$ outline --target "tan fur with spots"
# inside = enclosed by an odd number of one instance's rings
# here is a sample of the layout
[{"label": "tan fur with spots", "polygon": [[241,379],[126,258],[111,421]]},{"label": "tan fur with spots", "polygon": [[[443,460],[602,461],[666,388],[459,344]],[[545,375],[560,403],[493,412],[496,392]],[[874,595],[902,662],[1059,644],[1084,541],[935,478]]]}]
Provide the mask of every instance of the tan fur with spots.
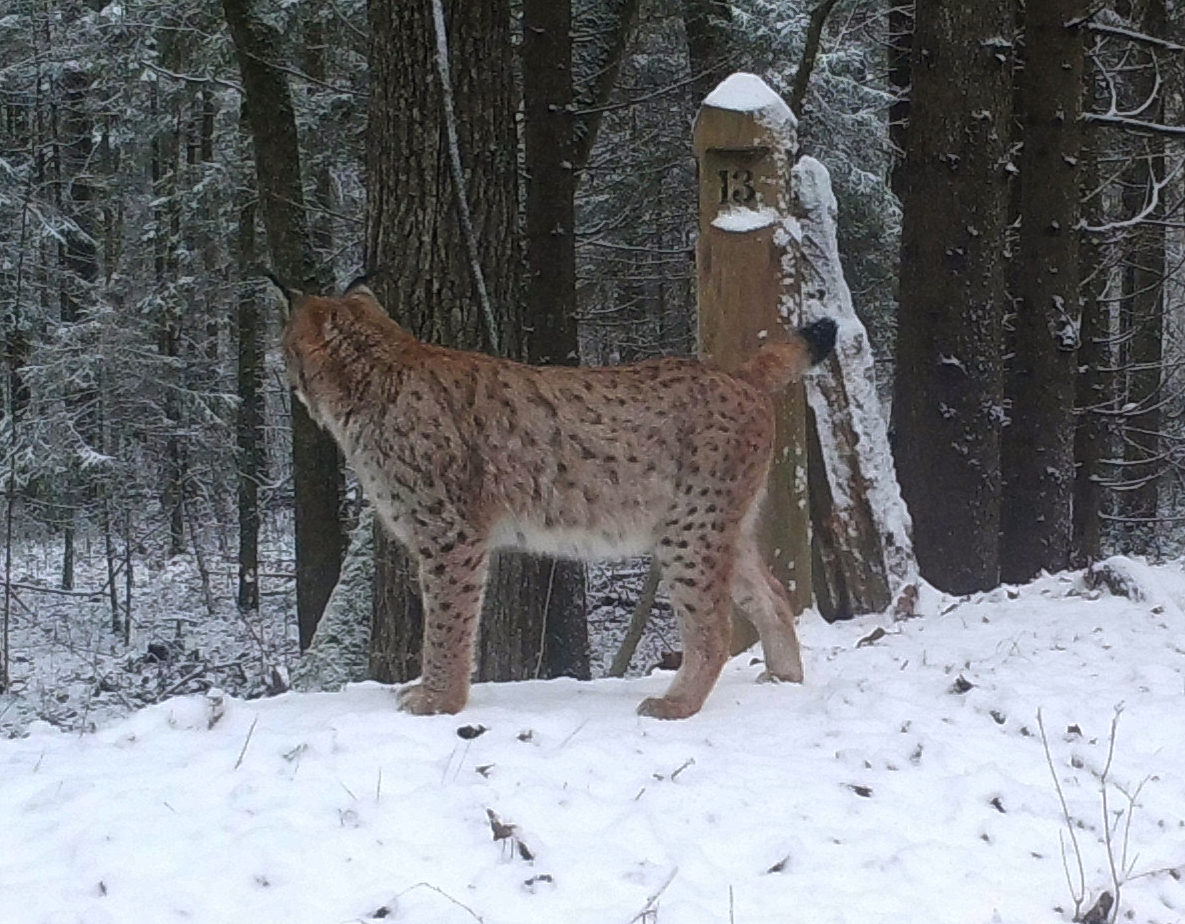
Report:
[{"label": "tan fur with spots", "polygon": [[537,367],[421,343],[389,318],[367,287],[355,286],[339,299],[291,294],[290,315],[282,341],[290,382],[313,416],[334,435],[389,532],[402,543],[418,567],[425,617],[422,679],[401,693],[401,707],[416,714],[457,713],[467,702],[475,634],[492,548],[505,547],[584,558],[650,553],[656,554],[682,634],[684,659],[665,695],[642,702],[638,712],[666,719],[697,713],[715,683],[729,652],[731,602],[743,607],[760,631],[768,676],[793,682],[803,677],[791,603],[762,560],[753,533],[775,437],[771,395],[830,351],[836,330],[831,321],[816,322],[784,344],[768,344],[734,375],[690,359],[669,358],[607,368]]}]

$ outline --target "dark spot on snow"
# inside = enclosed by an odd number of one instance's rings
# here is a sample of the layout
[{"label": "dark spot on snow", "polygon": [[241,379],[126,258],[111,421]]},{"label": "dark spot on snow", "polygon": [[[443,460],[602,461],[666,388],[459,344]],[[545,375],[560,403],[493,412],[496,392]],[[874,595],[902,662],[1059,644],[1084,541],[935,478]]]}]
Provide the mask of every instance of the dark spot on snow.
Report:
[{"label": "dark spot on snow", "polygon": [[856,794],[861,797],[868,798],[872,796],[873,792],[871,788],[867,786],[859,784],[849,784],[849,788]]},{"label": "dark spot on snow", "polygon": [[1006,723],[1006,716],[998,710],[991,710],[990,714],[992,718],[997,724],[1002,725]]},{"label": "dark spot on snow", "polygon": [[964,676],[960,674],[950,689],[951,693],[962,695],[973,689],[975,685],[968,681]]},{"label": "dark spot on snow", "polygon": [[488,731],[487,727],[480,725],[466,725],[458,728],[456,734],[461,738],[465,740],[471,740],[476,738]]},{"label": "dark spot on snow", "polygon": [[1006,813],[1006,809],[1004,807],[1001,798],[998,796],[994,796],[988,803],[1000,813]]}]

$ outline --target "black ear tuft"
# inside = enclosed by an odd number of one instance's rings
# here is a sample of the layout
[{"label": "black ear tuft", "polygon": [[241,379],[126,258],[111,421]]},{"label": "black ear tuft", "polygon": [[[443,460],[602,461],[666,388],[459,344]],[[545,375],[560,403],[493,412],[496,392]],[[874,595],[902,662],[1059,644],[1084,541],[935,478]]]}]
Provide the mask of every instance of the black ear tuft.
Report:
[{"label": "black ear tuft", "polygon": [[262,274],[277,287],[286,298],[290,298],[291,289],[275,274],[268,270],[263,270]]},{"label": "black ear tuft", "polygon": [[369,282],[379,276],[383,270],[377,269],[366,272],[355,278],[347,285],[343,291],[343,295],[347,295],[356,289],[363,288],[369,289]]},{"label": "black ear tuft", "polygon": [[289,286],[282,281],[277,275],[270,271],[265,270],[261,273],[277,287],[284,296],[290,308],[294,301],[304,295],[302,291]]},{"label": "black ear tuft", "polygon": [[834,319],[825,317],[801,328],[798,332],[808,344],[812,364],[817,364],[823,361],[834,349],[837,335],[837,325]]}]

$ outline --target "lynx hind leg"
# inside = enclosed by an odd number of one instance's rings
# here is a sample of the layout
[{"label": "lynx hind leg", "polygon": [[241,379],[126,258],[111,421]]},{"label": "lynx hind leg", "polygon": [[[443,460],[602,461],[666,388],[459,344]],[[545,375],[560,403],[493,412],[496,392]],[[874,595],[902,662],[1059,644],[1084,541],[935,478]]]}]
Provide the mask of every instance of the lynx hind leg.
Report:
[{"label": "lynx hind leg", "polygon": [[489,553],[485,541],[474,539],[472,531],[456,528],[429,539],[421,537],[418,543],[419,580],[424,612],[424,632],[421,679],[400,691],[400,708],[415,715],[454,714],[463,709],[468,700],[474,641],[481,609],[489,563]]},{"label": "lynx hind leg", "polygon": [[688,717],[698,712],[716,683],[729,655],[731,631],[729,584],[730,557],[720,549],[706,548],[699,552],[672,552],[662,546],[657,554],[679,627],[683,646],[683,660],[664,696],[645,699],[638,708],[639,714],[662,719],[675,719]]},{"label": "lynx hind leg", "polygon": [[786,591],[770,571],[753,540],[744,540],[741,544],[731,590],[733,602],[748,616],[758,630],[766,666],[762,679],[772,679],[798,683],[804,678],[800,646],[795,626],[795,612]]}]

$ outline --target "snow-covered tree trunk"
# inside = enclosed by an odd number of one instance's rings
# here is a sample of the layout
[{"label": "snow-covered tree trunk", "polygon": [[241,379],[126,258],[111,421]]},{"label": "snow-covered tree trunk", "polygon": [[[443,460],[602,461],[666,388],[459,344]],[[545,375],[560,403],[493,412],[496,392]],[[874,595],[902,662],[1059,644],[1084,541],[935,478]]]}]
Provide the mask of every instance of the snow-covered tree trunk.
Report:
[{"label": "snow-covered tree trunk", "polygon": [[910,518],[898,488],[883,408],[876,391],[872,352],[865,328],[855,313],[840,261],[837,239],[836,203],[827,169],[814,158],[803,157],[792,170],[791,187],[801,235],[801,273],[804,319],[831,316],[841,325],[836,349],[821,372],[807,378],[807,396],[813,415],[819,467],[811,470],[811,503],[815,545],[822,570],[814,575],[814,587],[825,615],[843,616],[885,610],[904,586],[917,581],[917,568],[912,546]]}]

